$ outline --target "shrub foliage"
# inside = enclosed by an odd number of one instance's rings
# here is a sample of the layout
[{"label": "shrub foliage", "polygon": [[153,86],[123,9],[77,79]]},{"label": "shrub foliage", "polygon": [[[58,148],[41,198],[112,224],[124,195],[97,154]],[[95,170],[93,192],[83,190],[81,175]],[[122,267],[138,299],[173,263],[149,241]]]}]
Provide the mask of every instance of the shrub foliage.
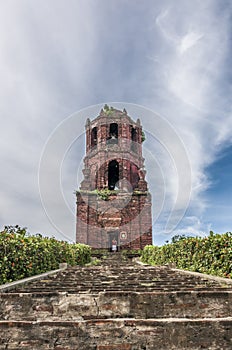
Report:
[{"label": "shrub foliage", "polygon": [[81,244],[70,244],[64,241],[59,241],[54,238],[43,237],[42,235],[38,234],[34,236],[30,236],[25,229],[18,226],[7,226],[0,234],[0,284],[10,282],[38,274],[51,270],[59,268],[59,263],[67,262],[70,265],[82,265],[91,261],[91,247]]},{"label": "shrub foliage", "polygon": [[154,265],[162,265],[170,262],[174,262],[178,268],[198,272],[224,277],[232,278],[232,233],[228,232],[224,234],[216,234],[211,231],[209,236],[203,238],[199,237],[189,237],[183,238],[182,236],[179,240],[175,240],[171,243],[166,244],[160,247],[156,246],[146,246],[143,251],[141,259],[143,262]]}]

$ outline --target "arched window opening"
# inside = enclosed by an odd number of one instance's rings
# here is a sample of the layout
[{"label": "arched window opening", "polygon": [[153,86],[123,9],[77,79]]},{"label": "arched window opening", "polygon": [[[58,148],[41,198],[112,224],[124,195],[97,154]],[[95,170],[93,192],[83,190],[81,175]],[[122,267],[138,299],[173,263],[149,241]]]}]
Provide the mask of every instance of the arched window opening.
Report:
[{"label": "arched window opening", "polygon": [[116,123],[112,123],[110,124],[109,137],[110,143],[113,144],[118,143],[118,124]]},{"label": "arched window opening", "polygon": [[108,189],[110,190],[114,190],[115,188],[116,183],[119,181],[119,163],[115,160],[111,160],[108,166]]},{"label": "arched window opening", "polygon": [[133,128],[132,126],[131,131],[131,141],[132,139],[131,146],[131,150],[135,152],[137,151],[137,150],[138,134],[136,128]]},{"label": "arched window opening", "polygon": [[97,145],[97,127],[94,127],[91,132],[91,147],[93,147]]}]

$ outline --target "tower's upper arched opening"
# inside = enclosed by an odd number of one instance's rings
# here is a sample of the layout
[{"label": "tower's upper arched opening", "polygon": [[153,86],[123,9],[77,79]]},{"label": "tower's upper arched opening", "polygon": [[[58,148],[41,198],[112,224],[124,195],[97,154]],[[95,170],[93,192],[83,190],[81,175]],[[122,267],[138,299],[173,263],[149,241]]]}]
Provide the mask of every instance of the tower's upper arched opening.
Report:
[{"label": "tower's upper arched opening", "polygon": [[98,142],[97,135],[97,127],[93,127],[93,129],[91,131],[91,147],[92,147],[96,146]]},{"label": "tower's upper arched opening", "polygon": [[118,143],[118,124],[116,123],[110,123],[109,134],[109,138],[111,143]]}]

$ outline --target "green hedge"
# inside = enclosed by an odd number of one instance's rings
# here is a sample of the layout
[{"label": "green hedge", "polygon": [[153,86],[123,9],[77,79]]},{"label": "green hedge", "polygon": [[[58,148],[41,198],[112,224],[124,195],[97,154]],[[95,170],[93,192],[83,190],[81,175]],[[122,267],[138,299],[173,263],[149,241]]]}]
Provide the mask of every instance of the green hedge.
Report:
[{"label": "green hedge", "polygon": [[174,262],[178,268],[193,271],[219,276],[224,277],[232,278],[232,233],[228,232],[224,234],[216,234],[211,231],[209,236],[204,238],[194,237],[185,238],[173,243],[170,243],[160,247],[156,246],[146,246],[143,251],[141,259],[143,262],[153,265],[162,265],[170,262]]},{"label": "green hedge", "polygon": [[81,244],[70,244],[64,241],[59,241],[54,238],[43,237],[42,235],[38,234],[34,236],[28,235],[25,228],[7,226],[0,234],[0,284],[10,282],[59,268],[59,263],[65,262],[72,266],[77,265],[82,265],[91,261],[91,247]]}]

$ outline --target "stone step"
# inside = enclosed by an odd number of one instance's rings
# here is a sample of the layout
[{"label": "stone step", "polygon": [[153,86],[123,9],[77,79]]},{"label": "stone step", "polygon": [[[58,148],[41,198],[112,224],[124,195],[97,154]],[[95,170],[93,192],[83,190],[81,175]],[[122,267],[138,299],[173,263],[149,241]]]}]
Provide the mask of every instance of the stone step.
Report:
[{"label": "stone step", "polygon": [[205,286],[178,285],[178,284],[171,286],[167,286],[163,285],[159,286],[153,286],[148,283],[129,285],[115,284],[110,282],[108,283],[103,283],[99,285],[89,285],[69,286],[67,285],[66,287],[61,285],[59,287],[58,285],[52,286],[53,285],[47,286],[36,286],[28,288],[21,289],[17,289],[17,291],[24,292],[31,292],[40,290],[45,292],[51,290],[62,291],[66,291],[72,293],[77,293],[83,291],[87,291],[91,290],[92,292],[96,291],[100,292],[106,290],[118,290],[145,291],[172,291],[183,290],[181,291],[188,290],[216,290],[214,291],[223,290],[228,290],[228,288],[221,288],[219,287],[209,288]]},{"label": "stone step", "polygon": [[194,350],[198,349],[217,350],[221,349],[226,350],[231,350],[232,342],[232,318],[210,319],[193,319],[189,320],[185,319],[168,318],[166,319],[152,319],[146,320],[142,319],[138,320],[134,319],[118,319],[75,321],[65,322],[63,321],[53,322],[43,321],[36,322],[24,321],[0,321],[0,350],[71,350],[135,350],[151,350],[155,349],[164,350],[184,350],[189,349]]},{"label": "stone step", "polygon": [[72,267],[1,287],[0,302],[0,350],[19,350],[23,349],[42,350],[48,349],[65,350],[87,349],[104,350],[133,350],[170,349],[186,350],[207,349],[232,349],[232,284],[224,279],[211,278],[200,274],[189,273],[164,266],[140,266],[130,261],[122,260],[120,254],[115,254],[104,260],[102,266],[78,267]]},{"label": "stone step", "polygon": [[215,317],[213,318],[230,317],[232,314],[232,291],[224,291],[214,292],[210,291],[202,292],[173,292],[169,293],[161,292],[146,292],[142,293],[130,292],[103,292],[96,294],[79,294],[57,293],[53,292],[47,293],[18,293],[0,294],[0,320],[7,320],[13,319],[17,321],[24,320],[79,320],[95,318],[140,318],[144,319],[155,318],[164,318],[171,317],[190,318]]},{"label": "stone step", "polygon": [[107,285],[103,286],[96,287],[92,286],[88,287],[83,287],[79,286],[78,288],[68,287],[63,287],[61,286],[56,288],[52,287],[48,288],[42,287],[29,288],[29,290],[23,289],[17,289],[17,292],[22,293],[46,293],[52,290],[62,293],[63,292],[71,294],[88,293],[96,294],[102,292],[115,292],[119,291],[126,292],[138,292],[142,293],[149,292],[171,292],[180,291],[184,292],[193,291],[206,291],[210,290],[215,292],[224,291],[228,290],[225,288],[218,288],[210,289],[206,287],[189,287],[181,286],[183,287],[177,286],[178,287],[173,286],[173,288],[166,288],[164,287],[160,288],[156,288],[147,286],[141,287],[135,285],[134,288],[130,286],[126,287],[111,285],[113,286]]},{"label": "stone step", "polygon": [[139,268],[136,264],[134,268],[122,267],[120,269],[111,267],[93,267],[89,268],[85,267],[76,267],[68,269],[43,279],[33,281],[29,283],[16,286],[15,290],[19,292],[48,292],[52,290],[59,291],[68,291],[69,293],[88,292],[112,291],[116,290],[133,291],[153,291],[200,290],[232,290],[232,284],[220,283],[214,280],[176,271],[163,267],[155,267],[149,268],[143,267]]}]

